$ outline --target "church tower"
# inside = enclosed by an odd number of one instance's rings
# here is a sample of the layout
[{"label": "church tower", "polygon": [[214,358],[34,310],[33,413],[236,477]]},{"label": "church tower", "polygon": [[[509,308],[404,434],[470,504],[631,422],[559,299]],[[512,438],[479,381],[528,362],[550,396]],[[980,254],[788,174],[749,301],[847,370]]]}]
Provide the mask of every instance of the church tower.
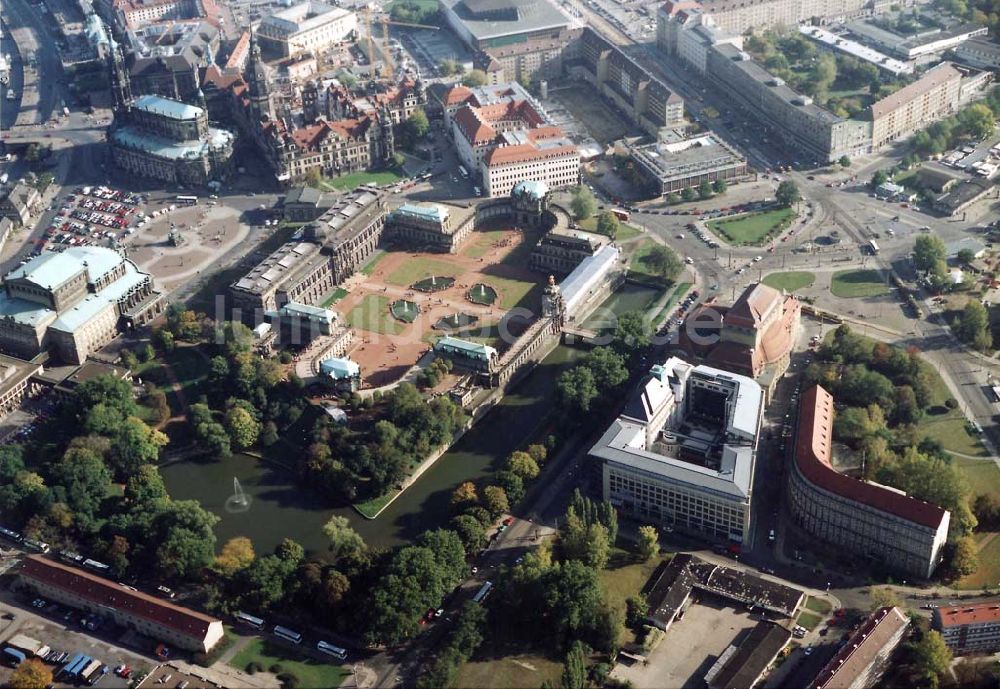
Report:
[{"label": "church tower", "polygon": [[250,44],[250,55],[247,67],[248,72],[247,81],[251,106],[259,120],[274,120],[273,102],[271,96],[267,76],[260,49],[251,27]]},{"label": "church tower", "polygon": [[134,102],[131,86],[130,77],[121,49],[116,43],[112,42],[108,55],[111,89],[114,111],[116,116],[127,118]]}]

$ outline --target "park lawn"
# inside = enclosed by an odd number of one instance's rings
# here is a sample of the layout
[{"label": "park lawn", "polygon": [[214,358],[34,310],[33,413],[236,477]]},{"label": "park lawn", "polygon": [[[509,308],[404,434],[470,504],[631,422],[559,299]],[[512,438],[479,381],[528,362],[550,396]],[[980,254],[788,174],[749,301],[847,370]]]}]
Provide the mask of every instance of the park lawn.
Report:
[{"label": "park lawn", "polygon": [[1000,584],[1000,534],[993,532],[977,533],[975,537],[979,550],[978,554],[979,560],[979,568],[972,574],[963,578],[952,584],[953,588],[966,590],[975,589],[981,589],[986,587],[995,588]]},{"label": "park lawn", "polygon": [[322,302],[321,307],[323,308],[327,308],[345,298],[350,293],[345,289],[338,286],[328,298]]},{"label": "park lawn", "polygon": [[530,309],[535,309],[540,301],[540,294],[542,290],[542,283],[526,281],[511,278],[504,278],[496,276],[488,276],[485,283],[496,289],[499,295],[496,303],[501,309],[509,310],[525,301]]},{"label": "park lawn", "polygon": [[706,223],[709,229],[726,240],[730,244],[737,246],[756,246],[761,244],[778,232],[789,226],[796,215],[793,208],[782,208],[746,214],[730,219],[711,220]]},{"label": "park lawn", "polygon": [[815,613],[804,610],[798,617],[797,623],[808,630],[812,630],[821,623],[822,617]]},{"label": "park lawn", "polygon": [[260,663],[266,672],[275,663],[282,665],[282,671],[292,673],[298,677],[300,686],[337,688],[350,673],[347,668],[335,665],[330,662],[322,662],[312,658],[304,657],[290,649],[266,641],[260,638],[255,638],[229,661],[229,665],[243,671],[250,662]]},{"label": "park lawn", "polygon": [[404,177],[401,173],[391,171],[365,172],[359,172],[333,178],[324,179],[321,184],[329,189],[342,191],[355,189],[355,188],[364,184],[373,183],[380,186],[395,183]]},{"label": "park lawn", "polygon": [[396,488],[382,495],[363,502],[353,504],[354,509],[367,519],[375,519],[381,510],[385,508],[394,497],[400,493]]},{"label": "park lawn", "polygon": [[489,230],[487,231],[474,232],[472,241],[461,251],[462,255],[472,258],[480,258],[489,252],[493,247],[493,243],[503,238],[505,231],[501,230]]},{"label": "park lawn", "polygon": [[455,277],[461,272],[461,268],[451,263],[438,259],[423,257],[417,257],[405,262],[386,276],[385,281],[390,284],[408,287],[422,279],[434,276],[442,276]]},{"label": "park lawn", "polygon": [[779,290],[783,290],[790,292],[809,287],[815,283],[815,274],[807,271],[789,271],[783,272],[773,273],[764,277],[762,282],[766,285]]},{"label": "park lawn", "polygon": [[663,277],[651,267],[647,264],[646,259],[659,243],[651,239],[644,239],[636,246],[635,250],[632,254],[629,269],[630,272],[645,275],[658,281],[663,281]]},{"label": "park lawn", "polygon": [[378,250],[361,268],[361,272],[367,276],[371,276],[375,271],[379,263],[388,255],[386,251],[382,250]]},{"label": "park lawn", "polygon": [[832,609],[832,605],[826,600],[812,596],[808,596],[806,601],[805,608],[821,615],[827,615]]},{"label": "park lawn", "polygon": [[978,438],[970,433],[966,426],[967,421],[962,413],[957,409],[941,415],[927,414],[921,419],[918,427],[927,437],[939,441],[945,449],[956,453],[978,457],[987,457],[987,452]]},{"label": "park lawn", "polygon": [[417,6],[421,12],[436,11],[438,8],[437,0],[393,0],[385,5],[384,10],[387,14],[391,12],[393,6],[399,3],[411,4]]},{"label": "park lawn", "polygon": [[974,495],[984,494],[991,496],[996,500],[1000,501],[1000,469],[992,459],[977,460],[960,457],[954,457],[953,461],[964,476]]},{"label": "park lawn", "polygon": [[390,299],[382,295],[366,295],[357,306],[348,313],[346,317],[347,323],[354,328],[382,334],[399,335],[405,329],[405,324],[398,321],[390,314],[389,309]]},{"label": "park lawn", "polygon": [[507,689],[511,687],[535,687],[544,685],[559,686],[559,681],[563,671],[563,663],[535,654],[522,654],[482,661],[470,661],[462,665],[450,686],[456,689]]},{"label": "park lawn", "polygon": [[612,550],[609,566],[598,573],[607,603],[614,608],[625,609],[626,600],[630,597],[639,595],[651,576],[662,561],[670,560],[669,556],[660,556],[647,561],[636,561],[634,553],[616,548]]},{"label": "park lawn", "polygon": [[[643,232],[633,225],[626,223],[621,223],[620,228],[615,240],[620,242],[635,238]],[[600,234],[597,229],[598,214],[577,222],[581,229],[597,234]]]},{"label": "park lawn", "polygon": [[888,293],[888,288],[880,271],[871,269],[851,270],[837,272],[833,276],[831,286],[831,292],[834,296],[842,298],[849,298],[879,296]]}]

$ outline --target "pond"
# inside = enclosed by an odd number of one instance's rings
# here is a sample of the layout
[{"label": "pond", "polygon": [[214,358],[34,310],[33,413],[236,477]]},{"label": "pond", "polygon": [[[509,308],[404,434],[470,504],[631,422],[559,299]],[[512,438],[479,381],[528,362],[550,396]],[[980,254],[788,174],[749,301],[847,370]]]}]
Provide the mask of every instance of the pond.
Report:
[{"label": "pond", "polygon": [[[369,545],[390,546],[411,541],[422,532],[446,523],[450,516],[450,495],[462,481],[481,479],[500,467],[510,453],[519,448],[544,422],[551,403],[555,379],[583,352],[560,345],[534,369],[525,379],[375,520],[366,520],[350,508],[328,509],[295,483],[289,469],[241,454],[224,460],[184,461],[161,468],[170,495],[176,499],[196,499],[221,518],[215,529],[219,546],[234,536],[250,536],[258,553],[269,552],[285,537],[293,538],[309,550],[323,550],[326,544],[320,527],[334,514],[346,516]],[[650,305],[657,291],[625,285],[626,297],[612,296],[606,304],[618,313]],[[237,477],[251,504],[245,512],[227,510],[226,502],[234,493],[233,478]]]}]

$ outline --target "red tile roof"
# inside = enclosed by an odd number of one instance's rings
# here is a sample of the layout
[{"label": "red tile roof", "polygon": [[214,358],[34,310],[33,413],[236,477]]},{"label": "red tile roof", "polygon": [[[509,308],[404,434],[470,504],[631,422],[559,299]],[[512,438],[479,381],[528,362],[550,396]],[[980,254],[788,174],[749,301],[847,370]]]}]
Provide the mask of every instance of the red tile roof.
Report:
[{"label": "red tile roof", "polygon": [[851,636],[848,642],[837,652],[809,685],[810,689],[850,689],[860,677],[867,675],[871,666],[884,650],[909,623],[909,617],[896,607],[883,607],[873,613]]},{"label": "red tile roof", "polygon": [[762,318],[783,299],[781,292],[761,283],[757,283],[748,287],[730,309],[725,318],[725,323],[739,327],[756,328],[760,326]]},{"label": "red tile roof", "polygon": [[890,489],[844,475],[833,469],[831,463],[832,429],[834,417],[833,396],[820,386],[814,386],[803,395],[799,410],[795,452],[795,462],[798,470],[807,481],[820,488],[834,494],[932,529],[938,529],[947,513],[941,507],[913,498]]},{"label": "red tile roof", "polygon": [[31,555],[22,561],[19,573],[24,578],[37,581],[85,599],[96,605],[102,606],[141,618],[201,641],[208,636],[210,625],[221,622],[217,619],[202,613],[167,602],[144,593],[130,590],[114,582],[81,570],[45,558],[39,555]]},{"label": "red tile roof", "polygon": [[484,144],[494,140],[497,132],[485,121],[479,116],[479,110],[466,105],[459,109],[455,114],[453,119],[465,138],[474,145]]},{"label": "red tile roof", "polygon": [[467,87],[459,85],[453,87],[445,93],[443,101],[445,106],[456,105],[468,101],[472,96],[472,91]]},{"label": "red tile roof", "polygon": [[485,158],[486,165],[491,166],[547,159],[570,155],[578,154],[576,147],[569,144],[540,149],[531,144],[519,144],[515,145],[498,147],[488,153]]},{"label": "red tile roof", "polygon": [[995,600],[972,604],[968,604],[957,607],[938,608],[935,612],[936,623],[942,628],[975,624],[1000,623],[1000,601]]}]

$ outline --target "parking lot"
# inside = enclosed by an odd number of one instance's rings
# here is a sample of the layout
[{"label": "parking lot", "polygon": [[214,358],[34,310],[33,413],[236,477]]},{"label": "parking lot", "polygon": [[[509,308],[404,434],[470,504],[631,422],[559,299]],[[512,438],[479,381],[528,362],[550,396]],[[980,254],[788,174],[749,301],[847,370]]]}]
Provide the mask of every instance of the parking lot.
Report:
[{"label": "parking lot", "polygon": [[144,217],[143,206],[146,200],[141,196],[107,187],[78,187],[74,194],[69,195],[31,253],[36,256],[46,249],[59,251],[69,246],[106,245],[113,241],[120,241],[135,231],[135,227]]},{"label": "parking lot", "polygon": [[[105,622],[89,631],[80,626],[84,616],[66,607],[47,601],[43,608],[32,604],[37,600],[36,596],[17,596],[8,593],[0,606],[3,616],[0,626],[0,636],[4,644],[17,633],[39,641],[51,649],[46,663],[56,677],[55,686],[75,686],[80,684],[80,680],[60,674],[66,663],[79,653],[101,662],[101,667],[94,674],[101,677],[93,684],[102,687],[127,687],[130,680],[115,674],[116,669],[126,665],[132,672],[132,678],[147,672],[158,663],[152,657],[138,651],[151,651],[156,647],[154,642],[133,632],[122,630],[109,622]],[[6,685],[13,671],[10,667],[4,666],[0,668],[0,685]],[[122,647],[134,648],[138,652],[131,652]],[[62,658],[61,664],[55,661]]]}]

